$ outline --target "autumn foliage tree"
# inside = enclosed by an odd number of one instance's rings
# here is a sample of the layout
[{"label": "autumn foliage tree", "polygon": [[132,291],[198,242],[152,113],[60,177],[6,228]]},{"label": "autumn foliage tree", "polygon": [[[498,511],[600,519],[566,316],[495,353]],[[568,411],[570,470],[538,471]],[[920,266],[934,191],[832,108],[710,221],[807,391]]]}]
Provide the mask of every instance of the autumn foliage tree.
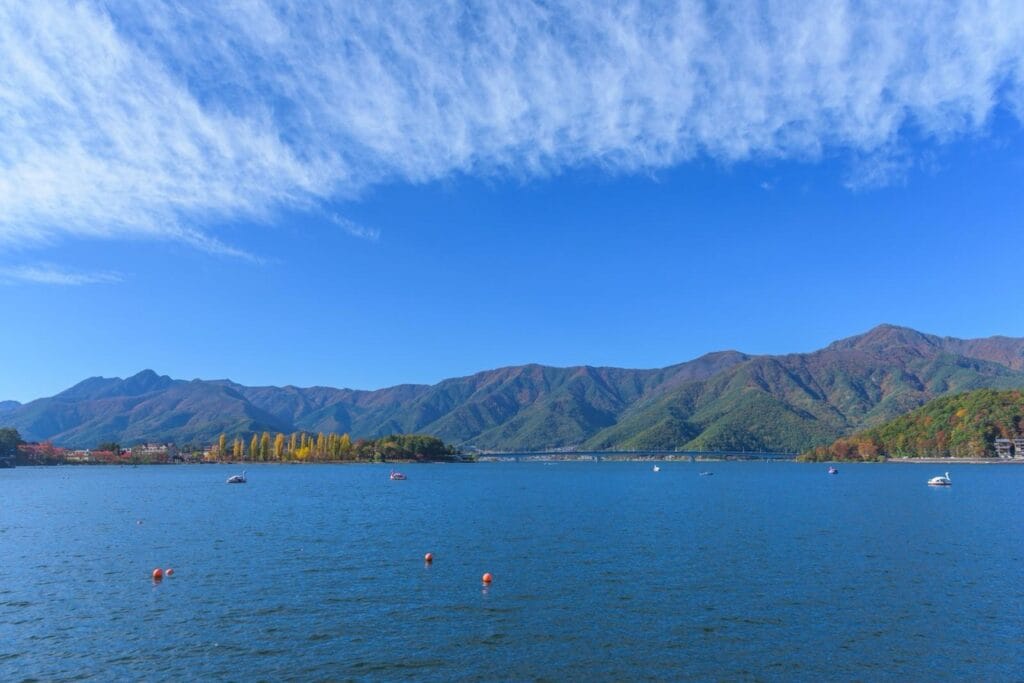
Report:
[{"label": "autumn foliage tree", "polygon": [[[311,434],[304,432],[296,432],[291,434],[262,432],[249,435],[248,458],[255,461],[269,460],[311,462],[368,461],[392,459],[419,460],[427,461],[448,459],[457,454],[457,450],[435,437],[422,435],[394,434],[370,440],[360,439],[354,442],[348,434],[326,433]],[[240,435],[233,438],[231,456],[238,461],[245,458],[245,438]]]},{"label": "autumn foliage tree", "polygon": [[803,460],[873,460],[889,457],[991,457],[995,455],[994,443],[997,438],[1013,439],[1024,437],[1024,393],[1018,390],[1008,391],[984,389],[938,398],[911,412],[870,430],[839,439],[827,446],[820,446],[802,455]]}]

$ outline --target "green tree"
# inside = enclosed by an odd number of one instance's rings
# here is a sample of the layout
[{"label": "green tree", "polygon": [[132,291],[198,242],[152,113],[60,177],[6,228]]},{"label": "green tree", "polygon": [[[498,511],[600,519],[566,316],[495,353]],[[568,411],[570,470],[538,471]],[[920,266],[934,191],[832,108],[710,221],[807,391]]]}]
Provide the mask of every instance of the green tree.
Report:
[{"label": "green tree", "polygon": [[13,428],[0,428],[0,458],[12,458],[16,456],[19,445],[24,443],[18,431]]},{"label": "green tree", "polygon": [[115,456],[120,455],[121,446],[117,442],[109,441],[107,442],[103,442],[97,445],[95,450],[100,451],[108,451],[112,452]]}]

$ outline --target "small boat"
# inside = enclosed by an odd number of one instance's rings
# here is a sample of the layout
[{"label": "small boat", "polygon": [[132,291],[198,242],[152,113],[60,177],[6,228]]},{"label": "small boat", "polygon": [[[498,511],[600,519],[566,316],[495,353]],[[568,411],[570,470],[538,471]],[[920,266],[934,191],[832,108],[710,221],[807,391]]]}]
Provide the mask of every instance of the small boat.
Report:
[{"label": "small boat", "polygon": [[237,474],[230,477],[226,480],[226,483],[231,484],[243,484],[247,482],[245,475],[245,470],[241,474]]},{"label": "small boat", "polygon": [[951,486],[952,484],[950,477],[948,472],[944,473],[946,474],[933,477],[927,481],[929,486]]},{"label": "small boat", "polygon": [[715,474],[711,471],[702,471],[701,473],[700,471],[700,476],[712,476]]},{"label": "small boat", "polygon": [[392,470],[389,476],[390,480],[405,480],[407,479],[406,475],[398,471]]},{"label": "small boat", "polygon": [[660,472],[660,466],[656,465],[654,465],[653,468],[653,472]]},{"label": "small boat", "polygon": [[829,466],[828,470],[828,474],[833,475],[838,474],[838,470],[839,469],[834,466]]}]

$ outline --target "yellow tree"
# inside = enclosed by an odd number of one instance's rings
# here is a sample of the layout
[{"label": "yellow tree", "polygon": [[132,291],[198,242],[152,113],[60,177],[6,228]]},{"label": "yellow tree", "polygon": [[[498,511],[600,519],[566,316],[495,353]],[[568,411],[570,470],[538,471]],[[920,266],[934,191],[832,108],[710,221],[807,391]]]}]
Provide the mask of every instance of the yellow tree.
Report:
[{"label": "yellow tree", "polygon": [[243,441],[240,437],[236,437],[233,442],[233,458],[237,460],[241,460],[244,454],[244,445]]},{"label": "yellow tree", "polygon": [[275,437],[273,447],[273,454],[275,459],[279,461],[283,459],[283,455],[285,443],[285,438],[283,433],[278,433]]},{"label": "yellow tree", "polygon": [[221,433],[219,438],[218,443],[217,453],[218,457],[223,457],[226,453],[226,434]]},{"label": "yellow tree", "polygon": [[270,452],[270,433],[265,431],[261,436],[260,443],[260,461],[266,461]]},{"label": "yellow tree", "polygon": [[259,446],[259,442],[257,434],[254,433],[251,438],[249,448],[249,460],[255,460],[258,452]]}]

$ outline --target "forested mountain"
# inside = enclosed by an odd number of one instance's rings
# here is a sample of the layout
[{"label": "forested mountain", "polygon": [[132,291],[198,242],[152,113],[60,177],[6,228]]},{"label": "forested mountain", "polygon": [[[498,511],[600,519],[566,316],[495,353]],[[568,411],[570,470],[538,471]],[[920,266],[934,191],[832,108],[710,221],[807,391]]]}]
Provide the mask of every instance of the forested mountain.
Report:
[{"label": "forested mountain", "polygon": [[830,445],[816,448],[804,455],[805,459],[871,460],[883,457],[990,457],[996,455],[994,444],[996,438],[1015,439],[1024,436],[1024,393],[1018,390],[1004,391],[982,389],[938,398],[911,412],[872,429],[839,439]]},{"label": "forested mountain", "polygon": [[129,444],[142,441],[211,442],[222,432],[231,436],[259,431],[349,432],[354,438],[396,433],[428,433],[467,449],[533,449],[557,447],[805,450],[910,411],[937,396],[971,389],[1024,387],[1024,340],[1000,337],[972,341],[939,337],[885,324],[815,352],[777,356],[750,356],[733,351],[712,353],[685,363],[655,370],[581,367],[557,368],[534,365],[508,367],[428,385],[402,385],[375,391],[310,387],[246,387],[227,380],[175,380],[148,370],[126,379],[90,378],[55,396],[23,404],[0,404],[0,426],[15,426],[27,440],[51,440],[62,446],[92,446],[107,439]]}]

